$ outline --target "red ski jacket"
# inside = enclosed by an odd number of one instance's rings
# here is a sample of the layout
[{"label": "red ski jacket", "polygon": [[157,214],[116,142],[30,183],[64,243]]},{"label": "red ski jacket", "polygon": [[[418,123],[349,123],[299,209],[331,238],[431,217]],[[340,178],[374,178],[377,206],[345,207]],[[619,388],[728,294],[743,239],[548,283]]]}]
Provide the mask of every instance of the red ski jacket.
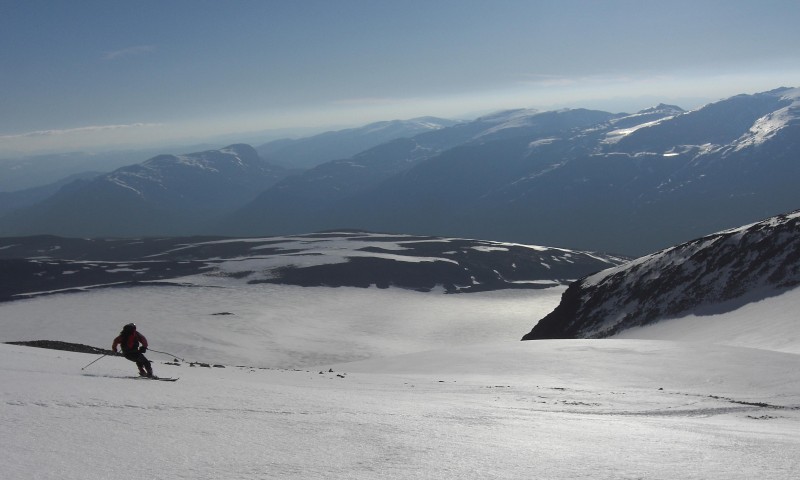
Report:
[{"label": "red ski jacket", "polygon": [[147,349],[148,343],[145,337],[138,332],[134,332],[133,334],[129,335],[125,338],[121,335],[115,338],[111,349],[116,352],[117,350],[117,346],[120,345],[123,353],[133,352],[138,351],[139,343]]}]

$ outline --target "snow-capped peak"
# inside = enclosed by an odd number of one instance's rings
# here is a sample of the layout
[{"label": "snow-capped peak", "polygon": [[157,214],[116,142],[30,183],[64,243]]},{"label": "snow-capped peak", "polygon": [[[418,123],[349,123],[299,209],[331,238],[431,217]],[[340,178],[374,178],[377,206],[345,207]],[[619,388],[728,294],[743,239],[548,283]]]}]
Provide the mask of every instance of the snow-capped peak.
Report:
[{"label": "snow-capped peak", "polygon": [[746,134],[736,141],[736,150],[757,146],[772,138],[781,130],[790,126],[800,125],[800,88],[794,88],[790,89],[780,89],[774,92],[780,94],[780,98],[791,103],[758,119]]},{"label": "snow-capped peak", "polygon": [[615,143],[626,136],[642,128],[653,126],[682,114],[686,112],[680,107],[661,103],[661,104],[640,111],[634,114],[629,115],[625,115],[610,121],[613,129],[606,134],[606,139],[603,143],[610,144]]},{"label": "snow-capped peak", "polygon": [[686,112],[681,107],[674,105],[670,105],[661,103],[657,105],[643,110],[642,110],[631,116],[632,117],[639,115],[645,115],[655,113],[665,113],[675,115]]}]

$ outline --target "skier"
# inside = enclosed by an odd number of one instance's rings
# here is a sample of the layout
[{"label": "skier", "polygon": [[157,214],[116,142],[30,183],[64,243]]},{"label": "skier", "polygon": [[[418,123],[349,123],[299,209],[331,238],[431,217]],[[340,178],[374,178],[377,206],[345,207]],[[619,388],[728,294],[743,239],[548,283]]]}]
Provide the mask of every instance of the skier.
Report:
[{"label": "skier", "polygon": [[136,326],[133,322],[124,326],[119,336],[114,339],[112,349],[117,354],[117,345],[121,346],[122,352],[125,358],[136,363],[139,370],[140,376],[153,377],[153,373],[151,363],[144,355],[147,349],[148,344],[146,338],[136,330]]}]

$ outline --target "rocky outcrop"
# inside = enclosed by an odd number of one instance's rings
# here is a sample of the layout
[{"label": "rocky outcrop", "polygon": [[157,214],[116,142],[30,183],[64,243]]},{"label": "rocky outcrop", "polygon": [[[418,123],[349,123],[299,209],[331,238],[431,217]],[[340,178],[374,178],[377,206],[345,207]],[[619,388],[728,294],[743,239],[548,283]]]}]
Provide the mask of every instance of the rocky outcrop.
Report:
[{"label": "rocky outcrop", "polygon": [[522,340],[557,338],[597,338],[608,337],[626,329],[698,312],[731,310],[750,302],[774,295],[800,285],[800,210],[735,229],[724,231],[675,246],[584,278],[571,284],[563,295],[559,306],[537,324]]}]

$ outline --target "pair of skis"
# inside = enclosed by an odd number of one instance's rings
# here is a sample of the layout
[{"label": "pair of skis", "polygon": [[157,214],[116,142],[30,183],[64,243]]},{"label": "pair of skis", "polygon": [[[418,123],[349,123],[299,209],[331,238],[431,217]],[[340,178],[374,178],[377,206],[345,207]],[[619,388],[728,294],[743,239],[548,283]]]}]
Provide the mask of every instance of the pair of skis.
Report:
[{"label": "pair of skis", "polygon": [[[141,376],[137,377],[124,377],[122,378],[143,379],[163,381],[173,382],[178,380],[178,378],[164,377],[148,376]],[[93,361],[80,369],[83,370],[105,357],[110,355],[110,353],[105,353],[98,358]],[[155,350],[150,350],[154,352],[162,353],[178,358],[172,355],[167,352],[162,352]],[[116,352],[113,353],[116,355]]]},{"label": "pair of skis", "polygon": [[174,382],[178,380],[179,378],[166,377],[148,376],[140,376],[138,377],[127,377],[129,378],[145,380],[152,380],[163,381]]}]

